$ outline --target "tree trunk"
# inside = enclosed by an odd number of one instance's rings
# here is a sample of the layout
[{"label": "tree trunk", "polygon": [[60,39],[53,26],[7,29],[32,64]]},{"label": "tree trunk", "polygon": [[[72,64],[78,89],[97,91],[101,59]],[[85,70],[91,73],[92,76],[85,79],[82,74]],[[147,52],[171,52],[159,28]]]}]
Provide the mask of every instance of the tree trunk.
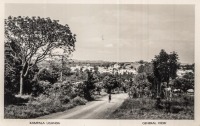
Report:
[{"label": "tree trunk", "polygon": [[156,89],[157,87],[156,91],[157,89],[156,93],[156,97],[160,97],[160,86],[161,88],[160,84],[161,86],[161,82],[157,80],[156,81],[156,87],[157,85]]},{"label": "tree trunk", "polygon": [[24,81],[23,73],[23,69],[20,73],[20,91],[19,95],[22,96],[23,92],[23,79]]},{"label": "tree trunk", "polygon": [[19,95],[22,96],[23,94],[23,89],[24,79],[27,75],[29,68],[28,64],[29,65],[27,62],[23,65],[22,71],[21,69],[20,74],[20,90]]}]

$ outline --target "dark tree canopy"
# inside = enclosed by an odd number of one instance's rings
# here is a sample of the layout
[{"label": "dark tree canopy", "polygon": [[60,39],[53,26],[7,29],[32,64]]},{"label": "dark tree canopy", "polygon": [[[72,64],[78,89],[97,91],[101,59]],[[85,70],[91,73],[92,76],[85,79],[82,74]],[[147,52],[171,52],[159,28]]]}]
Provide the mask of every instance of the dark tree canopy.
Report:
[{"label": "dark tree canopy", "polygon": [[155,77],[154,78],[154,82],[152,90],[156,90],[156,93],[158,97],[159,95],[161,91],[160,92],[160,87],[162,82],[167,82],[167,86],[168,86],[170,78],[173,79],[175,79],[177,76],[177,74],[176,74],[179,67],[178,58],[178,54],[175,52],[173,52],[169,54],[162,49],[159,54],[154,57],[156,58],[152,60],[153,66],[153,73]]},{"label": "dark tree canopy", "polygon": [[97,83],[99,81],[97,76],[96,75],[96,74],[89,70],[86,70],[85,73],[87,74],[86,79],[84,82],[83,93],[84,91],[84,97],[88,100],[92,100],[93,99],[92,96],[93,92],[96,87],[95,83]]},{"label": "dark tree canopy", "polygon": [[103,80],[104,86],[104,88],[106,88],[108,93],[111,93],[112,90],[120,86],[119,80],[113,75],[107,75],[109,76],[105,76]]},{"label": "dark tree canopy", "polygon": [[158,54],[160,55],[155,56],[155,60],[154,58],[153,60],[154,74],[160,82],[169,82],[169,78],[173,78],[172,79],[176,78],[177,74],[176,75],[177,70],[179,67],[178,58],[178,54],[175,52],[173,52],[169,54],[165,52],[166,51],[162,49],[160,53]]}]

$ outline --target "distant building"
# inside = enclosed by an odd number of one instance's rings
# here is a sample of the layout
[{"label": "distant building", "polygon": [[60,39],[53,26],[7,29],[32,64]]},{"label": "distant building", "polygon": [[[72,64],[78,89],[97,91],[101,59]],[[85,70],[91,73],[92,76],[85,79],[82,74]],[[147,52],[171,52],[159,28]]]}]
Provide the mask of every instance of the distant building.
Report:
[{"label": "distant building", "polygon": [[74,67],[70,67],[72,72],[75,72],[76,69],[80,70],[81,66],[76,66]]},{"label": "distant building", "polygon": [[[126,73],[127,74],[131,73],[133,74],[137,74],[137,71],[136,70],[131,68],[132,67],[127,67],[123,69],[122,68],[120,69],[119,70],[120,66],[119,64],[115,64],[113,65],[108,67],[108,68],[106,67],[98,66],[98,71],[101,73],[109,73],[114,74],[119,73],[117,74],[122,74]],[[74,72],[75,72],[76,69],[80,70],[82,68],[83,71],[87,69],[90,70],[94,71],[94,67],[87,64],[88,65],[80,66],[79,65],[71,67],[71,71]]]},{"label": "distant building", "polygon": [[114,64],[113,68],[118,69],[120,68],[120,65],[116,63],[117,64]]}]

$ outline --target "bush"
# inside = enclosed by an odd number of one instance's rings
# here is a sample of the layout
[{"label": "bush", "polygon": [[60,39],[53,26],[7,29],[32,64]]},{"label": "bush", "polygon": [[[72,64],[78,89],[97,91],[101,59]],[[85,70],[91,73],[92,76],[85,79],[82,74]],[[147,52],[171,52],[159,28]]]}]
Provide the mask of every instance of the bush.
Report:
[{"label": "bush", "polygon": [[61,95],[67,96],[66,95],[70,97],[72,99],[76,97],[78,93],[79,92],[75,92],[75,90],[74,86],[71,82],[67,81],[64,81],[61,85],[60,89]]},{"label": "bush", "polygon": [[35,99],[29,101],[27,105],[30,106],[42,106],[40,107],[45,106],[49,106],[47,105],[52,106],[54,102],[54,99],[50,99],[52,98],[45,96],[47,95],[40,94],[42,95],[38,95],[40,96]]},{"label": "bush", "polygon": [[60,99],[63,104],[65,104],[69,102],[70,102],[70,97],[66,95],[67,96],[61,96]]},{"label": "bush", "polygon": [[78,96],[76,97],[71,101],[76,105],[85,105],[87,102],[88,101]]},{"label": "bush", "polygon": [[83,92],[84,87],[84,83],[82,82],[75,84],[74,87],[74,91],[76,92],[77,96],[85,97],[84,96],[84,90]]},{"label": "bush", "polygon": [[49,89],[52,87],[51,83],[47,81],[37,81],[37,83],[36,81],[32,87],[33,93],[32,91],[33,96],[39,96],[41,94],[48,94]]},{"label": "bush", "polygon": [[58,78],[58,74],[54,73],[52,72],[54,71],[51,71],[45,68],[42,69],[38,72],[38,76],[37,76],[39,80],[48,81],[51,83],[55,83],[56,82]]}]

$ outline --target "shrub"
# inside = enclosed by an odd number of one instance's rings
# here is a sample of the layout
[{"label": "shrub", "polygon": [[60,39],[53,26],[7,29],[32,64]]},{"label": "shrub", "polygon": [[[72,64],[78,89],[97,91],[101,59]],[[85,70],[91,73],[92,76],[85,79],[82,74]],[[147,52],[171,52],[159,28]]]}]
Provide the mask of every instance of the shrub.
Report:
[{"label": "shrub", "polygon": [[76,92],[77,96],[85,97],[84,96],[84,90],[83,92],[84,87],[84,83],[82,82],[75,84],[74,87],[74,91]]},{"label": "shrub", "polygon": [[76,97],[71,101],[76,105],[85,105],[87,102],[88,101],[78,96]]},{"label": "shrub", "polygon": [[65,104],[69,102],[70,102],[70,97],[66,95],[67,96],[61,96],[60,99],[63,104]]},{"label": "shrub", "polygon": [[52,87],[51,83],[47,81],[39,81],[34,85],[33,90],[34,92],[32,93],[36,96],[37,96],[41,94],[48,94],[49,89]]},{"label": "shrub", "polygon": [[54,71],[51,71],[45,68],[41,69],[38,73],[38,76],[37,76],[39,80],[48,81],[52,83],[55,83],[56,82],[58,78],[58,74],[54,73],[52,72]]},{"label": "shrub", "polygon": [[68,81],[64,81],[61,85],[60,89],[61,95],[67,96],[66,95],[70,97],[71,99],[76,97],[78,93],[76,92],[75,91],[74,85],[70,82]]}]

